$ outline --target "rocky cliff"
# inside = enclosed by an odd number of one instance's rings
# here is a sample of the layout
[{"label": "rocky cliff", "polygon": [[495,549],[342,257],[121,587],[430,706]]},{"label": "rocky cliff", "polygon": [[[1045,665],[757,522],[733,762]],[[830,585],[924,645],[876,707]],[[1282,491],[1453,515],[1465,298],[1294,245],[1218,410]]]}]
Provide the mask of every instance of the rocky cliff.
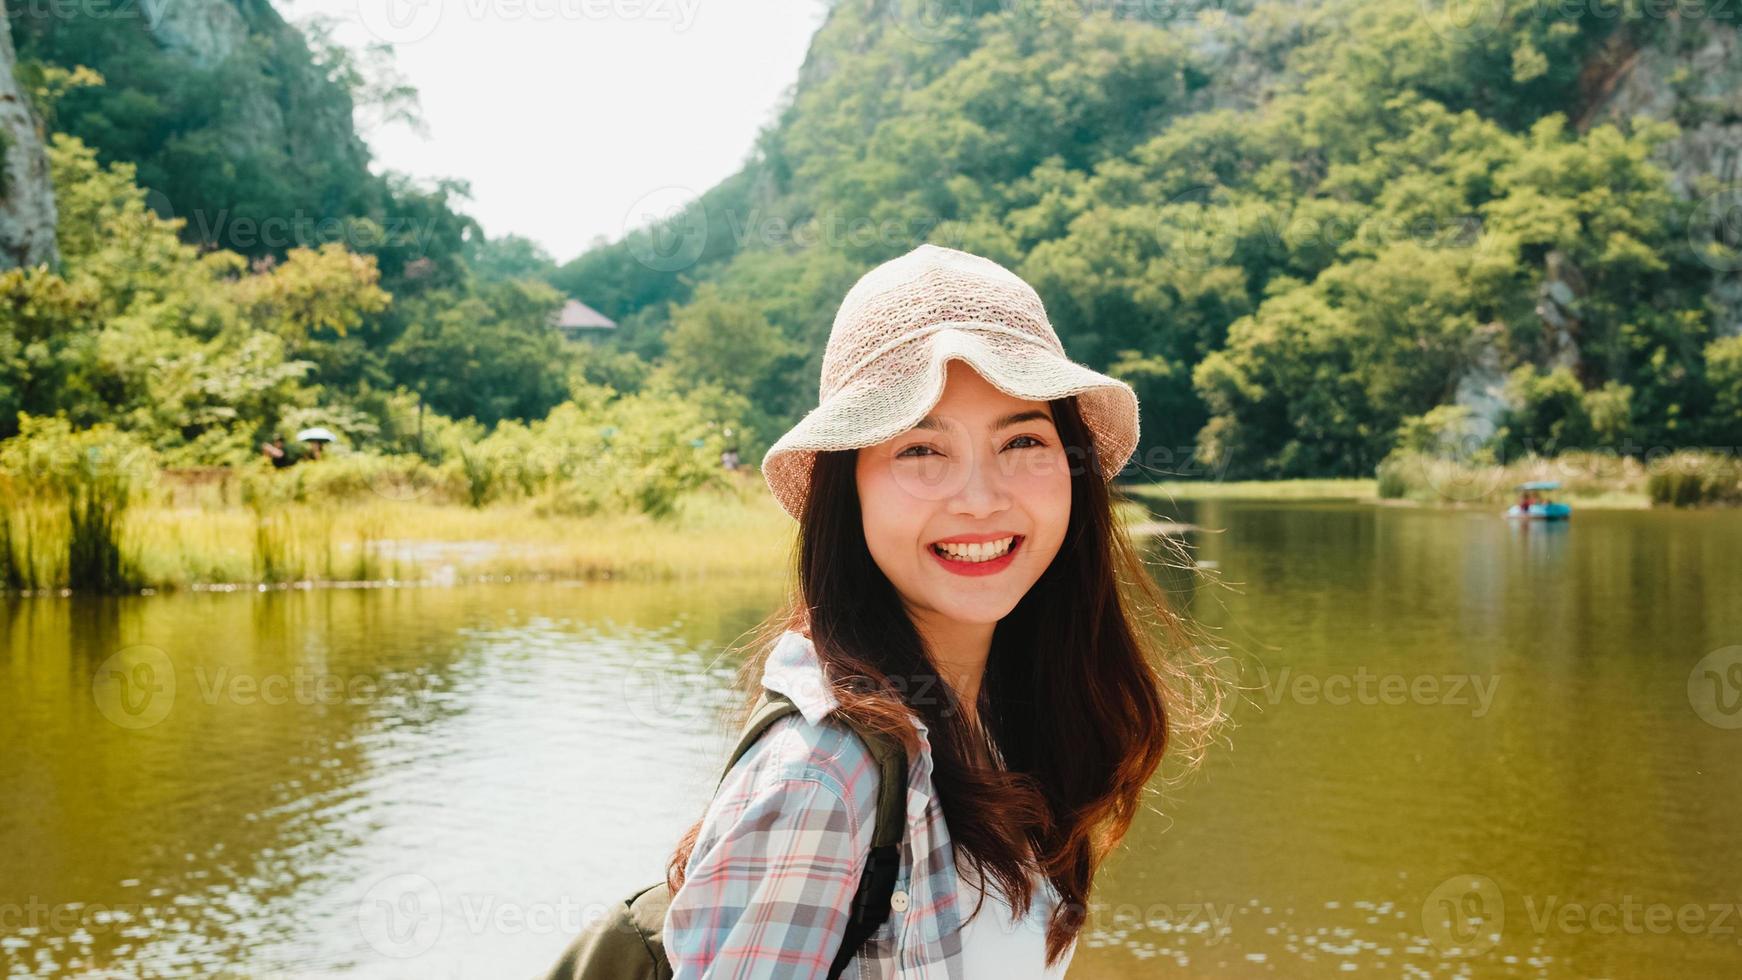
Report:
[{"label": "rocky cliff", "polygon": [[[1742,37],[1734,25],[1713,20],[1670,17],[1650,43],[1635,46],[1623,33],[1613,38],[1608,53],[1593,66],[1593,92],[1589,107],[1577,121],[1581,130],[1604,121],[1625,127],[1636,117],[1674,121],[1681,134],[1658,149],[1657,162],[1668,170],[1676,195],[1699,202],[1687,233],[1696,248],[1717,237],[1732,250],[1742,245],[1742,129]],[[1720,313],[1714,327],[1719,335],[1742,334],[1742,264],[1720,253],[1711,259],[1715,274],[1712,295]]]},{"label": "rocky cliff", "polygon": [[382,196],[368,168],[369,150],[354,129],[352,85],[359,83],[347,54],[314,42],[282,17],[269,0],[142,0],[128,5],[34,4],[21,8],[15,0],[9,30],[19,63],[91,68],[103,77],[103,85],[69,90],[56,105],[54,125],[91,145],[104,162],[129,161],[159,212],[188,219],[183,237],[256,255],[283,251],[298,242],[294,235],[266,233],[273,227],[312,227],[320,221],[364,214]]},{"label": "rocky cliff", "polygon": [[[41,135],[28,101],[14,77],[15,53],[8,30],[0,30],[0,269],[56,262],[56,209]],[[0,24],[9,23],[5,0],[0,0]]]}]

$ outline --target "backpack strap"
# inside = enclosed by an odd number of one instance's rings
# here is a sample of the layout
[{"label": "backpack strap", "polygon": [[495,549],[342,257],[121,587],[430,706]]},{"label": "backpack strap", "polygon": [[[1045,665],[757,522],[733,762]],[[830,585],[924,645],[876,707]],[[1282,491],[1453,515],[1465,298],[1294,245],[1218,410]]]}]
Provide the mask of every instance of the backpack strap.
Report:
[{"label": "backpack strap", "polygon": [[[905,835],[907,767],[906,749],[900,742],[881,732],[865,729],[845,716],[837,716],[857,733],[875,758],[879,773],[877,808],[872,848],[852,902],[845,936],[827,976],[835,980],[870,935],[887,920],[900,860],[900,845]],[[800,710],[786,695],[765,687],[721,776],[721,780],[775,720]]]}]

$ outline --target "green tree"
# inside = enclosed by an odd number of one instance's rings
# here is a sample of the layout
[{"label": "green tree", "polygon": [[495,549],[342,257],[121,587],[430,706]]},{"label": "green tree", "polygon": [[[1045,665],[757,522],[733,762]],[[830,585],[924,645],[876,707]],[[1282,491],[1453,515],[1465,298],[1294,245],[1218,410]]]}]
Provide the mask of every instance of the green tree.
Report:
[{"label": "green tree", "polygon": [[1704,348],[1707,377],[1714,393],[1713,408],[1710,418],[1710,430],[1705,440],[1714,445],[1735,447],[1742,442],[1742,335],[1733,335],[1713,341]]},{"label": "green tree", "polygon": [[689,303],[672,311],[670,332],[666,335],[667,362],[677,379],[690,384],[716,383],[729,390],[743,393],[756,389],[773,366],[794,349],[750,302],[724,298],[715,284],[704,284]]},{"label": "green tree", "polygon": [[548,285],[526,279],[488,285],[477,295],[463,296],[444,290],[417,299],[410,314],[411,326],[387,351],[395,379],[422,394],[431,407],[453,418],[470,417],[490,427],[503,419],[538,419],[565,398],[568,366],[561,337],[551,325],[551,318],[562,302],[561,294]]}]

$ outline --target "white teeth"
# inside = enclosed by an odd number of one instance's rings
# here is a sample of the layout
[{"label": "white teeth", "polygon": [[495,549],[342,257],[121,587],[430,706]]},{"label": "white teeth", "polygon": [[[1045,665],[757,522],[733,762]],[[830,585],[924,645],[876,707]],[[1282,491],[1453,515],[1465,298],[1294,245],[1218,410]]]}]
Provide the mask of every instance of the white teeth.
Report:
[{"label": "white teeth", "polygon": [[935,544],[933,549],[954,560],[975,563],[999,558],[1008,552],[1016,538],[1012,536],[992,541],[969,544]]}]

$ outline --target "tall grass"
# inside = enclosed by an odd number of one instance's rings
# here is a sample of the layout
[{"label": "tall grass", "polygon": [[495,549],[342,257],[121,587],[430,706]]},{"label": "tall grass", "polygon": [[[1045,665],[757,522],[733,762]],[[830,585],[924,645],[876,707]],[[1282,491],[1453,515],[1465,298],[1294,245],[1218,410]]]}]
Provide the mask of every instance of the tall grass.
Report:
[{"label": "tall grass", "polygon": [[481,507],[491,496],[498,482],[497,470],[482,453],[463,447],[458,452],[462,473],[465,479],[467,502],[475,508]]},{"label": "tall grass", "polygon": [[1376,469],[1377,493],[1381,499],[1408,499],[1426,503],[1447,504],[1495,505],[1513,500],[1518,485],[1530,481],[1553,480],[1562,484],[1555,496],[1577,499],[1589,506],[1642,507],[1650,503],[1645,495],[1646,465],[1638,460],[1611,452],[1567,451],[1552,457],[1529,455],[1507,464],[1485,464],[1417,452],[1397,451],[1387,456]]},{"label": "tall grass", "polygon": [[1236,500],[1351,500],[1372,499],[1375,495],[1375,481],[1370,478],[1304,478],[1300,479],[1228,481],[1218,480],[1192,480],[1160,481],[1148,484],[1121,485],[1121,489],[1136,497],[1163,501],[1227,499]]},{"label": "tall grass", "polygon": [[[402,500],[370,494],[333,500],[288,480],[276,488],[270,481],[289,472],[260,474],[240,482],[237,502],[226,507],[217,500],[218,489],[197,505],[165,491],[140,502],[127,513],[133,533],[122,540],[123,553],[138,566],[132,581],[156,589],[217,585],[406,580],[461,581],[521,577],[663,581],[703,578],[752,579],[779,575],[785,570],[796,525],[770,498],[757,473],[745,473],[680,496],[670,516],[658,520],[645,514],[601,511],[579,516],[544,510],[538,500],[495,503],[474,509],[465,502],[431,499],[432,495]],[[48,539],[37,528],[46,519],[64,525],[64,514],[39,507],[22,512],[8,507],[10,542],[0,542],[0,551],[11,555],[9,589],[61,588],[67,583],[61,563],[24,558],[25,552]]]},{"label": "tall grass", "polygon": [[30,444],[8,445],[0,460],[0,584],[9,589],[69,588],[87,592],[114,593],[137,589],[141,579],[127,540],[130,514],[155,467],[149,452],[108,429],[94,429],[74,437],[64,420],[50,420],[45,435]]},{"label": "tall grass", "polygon": [[290,540],[284,515],[253,509],[254,527],[254,567],[256,580],[263,583],[275,583],[291,580],[290,570],[293,566],[289,552]]},{"label": "tall grass", "polygon": [[92,451],[81,455],[80,461],[65,479],[64,490],[67,520],[67,579],[70,588],[86,592],[115,593],[138,588],[137,570],[130,557],[124,554],[122,541],[124,517],[134,498],[134,477],[125,467],[110,464]]},{"label": "tall grass", "polygon": [[295,580],[294,570],[297,565],[293,553],[294,538],[290,530],[287,512],[289,503],[303,496],[303,468],[299,467],[288,472],[267,474],[257,470],[246,473],[241,480],[240,496],[251,519],[253,544],[252,561],[254,580],[261,583],[276,583]]},{"label": "tall grass", "polygon": [[1733,455],[1706,451],[1682,451],[1653,461],[1646,485],[1648,495],[1654,504],[1683,507],[1717,504],[1742,504],[1742,461]]},{"label": "tall grass", "polygon": [[34,544],[41,539],[34,531],[36,508],[29,505],[10,479],[0,473],[0,586],[10,590],[35,589],[40,581]]}]

